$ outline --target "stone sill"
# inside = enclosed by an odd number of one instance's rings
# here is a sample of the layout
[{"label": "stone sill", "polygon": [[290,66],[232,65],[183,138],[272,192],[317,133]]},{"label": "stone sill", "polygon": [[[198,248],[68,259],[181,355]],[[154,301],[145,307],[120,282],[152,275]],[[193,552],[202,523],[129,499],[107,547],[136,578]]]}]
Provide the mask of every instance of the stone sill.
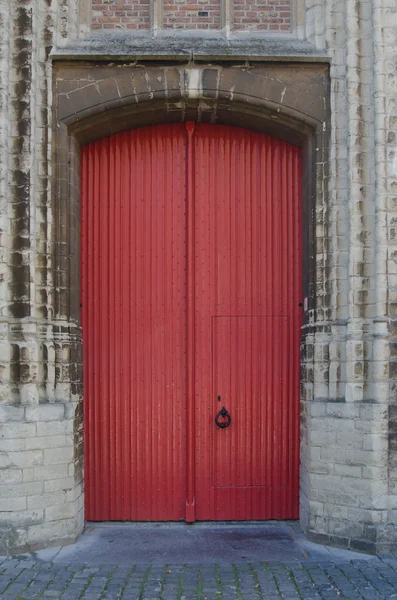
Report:
[{"label": "stone sill", "polygon": [[311,44],[291,37],[238,39],[226,39],[220,36],[216,37],[199,38],[195,36],[185,37],[165,37],[133,36],[122,33],[106,33],[75,41],[61,47],[55,47],[50,55],[53,60],[117,60],[174,61],[178,62],[195,61],[221,61],[302,62],[329,62],[330,58],[326,51],[320,51]]}]

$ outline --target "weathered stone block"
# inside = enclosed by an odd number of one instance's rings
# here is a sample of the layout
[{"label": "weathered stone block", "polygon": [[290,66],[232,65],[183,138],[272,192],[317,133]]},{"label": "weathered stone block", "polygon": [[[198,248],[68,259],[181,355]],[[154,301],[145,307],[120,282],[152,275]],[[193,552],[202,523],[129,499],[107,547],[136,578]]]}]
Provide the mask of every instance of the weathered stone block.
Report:
[{"label": "weathered stone block", "polygon": [[67,447],[59,448],[53,448],[49,450],[44,450],[44,457],[43,464],[47,465],[62,464],[66,463],[69,464],[74,458],[74,449],[71,445]]},{"label": "weathered stone block", "polygon": [[26,420],[29,421],[39,422],[56,421],[63,421],[64,415],[64,404],[47,404],[49,403],[32,406],[27,406],[25,410],[26,410]]},{"label": "weathered stone block", "polygon": [[16,406],[0,404],[0,421],[1,423],[17,421],[23,421],[25,417],[25,411],[24,407],[20,406]]},{"label": "weathered stone block", "polygon": [[74,490],[75,484],[75,479],[72,477],[65,477],[67,478],[48,480],[50,481],[44,481],[44,492],[52,492],[59,491],[68,492]]},{"label": "weathered stone block", "polygon": [[54,436],[61,435],[73,432],[73,421],[52,421],[50,422],[37,422],[37,436],[41,437],[50,436]]},{"label": "weathered stone block", "polygon": [[9,438],[23,439],[26,437],[34,437],[36,434],[36,425],[29,423],[17,423],[12,422],[8,423],[4,423],[0,424],[0,438],[4,438],[11,439]]},{"label": "weathered stone block", "polygon": [[9,452],[8,455],[11,467],[17,467],[24,468],[33,466],[43,464],[43,452],[39,450],[26,450],[28,451],[16,452]]},{"label": "weathered stone block", "polygon": [[45,509],[44,514],[45,522],[50,521],[60,521],[64,519],[72,519],[75,517],[76,509],[74,502],[69,502],[61,505],[48,508]]},{"label": "weathered stone block", "polygon": [[75,537],[71,532],[76,529],[74,520],[69,521],[65,519],[60,521],[52,521],[41,524],[28,527],[27,532],[27,540],[31,548],[47,546],[52,544],[56,541],[72,541]]},{"label": "weathered stone block", "polygon": [[57,464],[55,465],[48,465],[40,467],[34,467],[34,478],[37,480],[47,480],[64,478],[68,476],[69,469],[67,464]]},{"label": "weathered stone block", "polygon": [[29,511],[27,510],[15,511],[17,510],[9,512],[0,512],[0,532],[3,527],[7,526],[13,529],[16,528],[26,528],[31,525],[36,525],[42,523],[44,519],[44,510],[33,510]]},{"label": "weathered stone block", "polygon": [[18,484],[4,485],[0,485],[0,498],[20,498],[26,496],[37,495],[43,492],[43,482],[31,482],[29,483]]},{"label": "weathered stone block", "polygon": [[20,498],[0,498],[0,513],[4,511],[5,512],[13,512],[27,509],[27,500],[24,496]]},{"label": "weathered stone block", "polygon": [[[24,441],[24,445],[26,450],[33,450],[40,449],[42,450],[50,448],[55,448],[64,447],[68,445],[66,442],[66,435],[57,435],[55,436],[47,436],[32,438],[26,438]],[[1,448],[1,440],[0,442],[0,450]]]},{"label": "weathered stone block", "polygon": [[25,441],[22,437],[22,439],[0,439],[0,451],[3,452],[17,451],[21,451],[25,449]]},{"label": "weathered stone block", "polygon": [[29,496],[27,499],[27,509],[44,509],[62,504],[65,502],[65,494],[62,490],[57,492],[49,493],[42,493],[36,496]]}]

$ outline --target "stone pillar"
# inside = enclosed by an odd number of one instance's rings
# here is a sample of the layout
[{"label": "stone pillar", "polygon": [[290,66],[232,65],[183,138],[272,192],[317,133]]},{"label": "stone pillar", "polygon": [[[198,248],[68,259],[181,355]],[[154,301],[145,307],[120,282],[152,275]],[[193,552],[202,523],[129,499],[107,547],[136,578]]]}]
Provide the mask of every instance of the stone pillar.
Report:
[{"label": "stone pillar", "polygon": [[[317,276],[316,307],[312,316],[313,329],[304,337],[303,360],[305,365],[303,421],[301,511],[305,531],[312,540],[367,551],[386,551],[392,549],[396,538],[394,505],[395,461],[395,371],[393,367],[394,315],[390,300],[394,290],[392,249],[394,230],[392,213],[396,208],[392,190],[395,178],[391,169],[392,155],[395,150],[395,134],[388,126],[386,114],[396,113],[393,93],[386,81],[393,84],[395,58],[389,54],[395,43],[397,10],[386,0],[365,0],[361,2],[332,0],[324,3],[326,18],[326,39],[331,58],[331,160],[328,190],[330,200],[317,221],[321,231],[327,232],[327,243],[317,247],[317,264],[323,274],[322,265],[326,265],[326,277]],[[307,1],[309,21],[315,3]],[[312,35],[313,42],[322,47],[323,42]],[[387,143],[392,152],[387,157]]]},{"label": "stone pillar", "polygon": [[379,440],[373,439],[382,449],[386,463],[379,475],[383,480],[387,491],[386,516],[377,530],[377,543],[380,548],[396,548],[397,540],[397,450],[397,269],[397,197],[397,78],[396,74],[397,12],[395,4],[387,0],[373,0],[374,91],[375,125],[375,164],[376,258],[375,262],[376,282],[373,359],[374,363],[373,385],[375,399],[381,404],[388,427]]},{"label": "stone pillar", "polygon": [[67,308],[58,300],[63,282],[60,273],[52,271],[54,247],[52,242],[53,220],[50,190],[51,160],[51,65],[49,54],[58,32],[60,37],[72,33],[75,23],[67,16],[77,12],[67,2],[49,3],[44,0],[2,0],[0,10],[2,21],[0,84],[0,352],[0,553],[29,550],[56,542],[74,540],[83,527],[82,485],[82,416],[79,402],[81,387],[76,382],[82,380],[69,367],[79,334],[78,324],[71,322]]}]

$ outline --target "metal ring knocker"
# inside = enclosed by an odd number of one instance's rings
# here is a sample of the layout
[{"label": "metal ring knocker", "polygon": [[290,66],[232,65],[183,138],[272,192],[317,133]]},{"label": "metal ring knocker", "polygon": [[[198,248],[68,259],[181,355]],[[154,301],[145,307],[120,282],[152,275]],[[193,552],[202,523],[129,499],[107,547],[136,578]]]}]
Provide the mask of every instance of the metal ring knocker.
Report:
[{"label": "metal ring knocker", "polygon": [[[218,427],[223,428],[227,428],[231,423],[231,417],[229,413],[225,407],[222,407],[222,408],[218,413],[215,418],[215,422]],[[228,420],[221,422],[219,420],[220,417],[224,417]]]}]

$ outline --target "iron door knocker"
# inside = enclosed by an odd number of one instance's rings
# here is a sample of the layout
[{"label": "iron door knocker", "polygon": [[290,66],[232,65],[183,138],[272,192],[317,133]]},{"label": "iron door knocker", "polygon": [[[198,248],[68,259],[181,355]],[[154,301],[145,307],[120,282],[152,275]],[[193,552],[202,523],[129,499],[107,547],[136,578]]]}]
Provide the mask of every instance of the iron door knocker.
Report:
[{"label": "iron door knocker", "polygon": [[[231,423],[231,417],[228,411],[225,407],[222,407],[222,408],[218,413],[215,418],[215,422],[218,427],[221,428],[227,428]],[[228,420],[222,422],[218,419],[221,417],[224,417]]]}]

